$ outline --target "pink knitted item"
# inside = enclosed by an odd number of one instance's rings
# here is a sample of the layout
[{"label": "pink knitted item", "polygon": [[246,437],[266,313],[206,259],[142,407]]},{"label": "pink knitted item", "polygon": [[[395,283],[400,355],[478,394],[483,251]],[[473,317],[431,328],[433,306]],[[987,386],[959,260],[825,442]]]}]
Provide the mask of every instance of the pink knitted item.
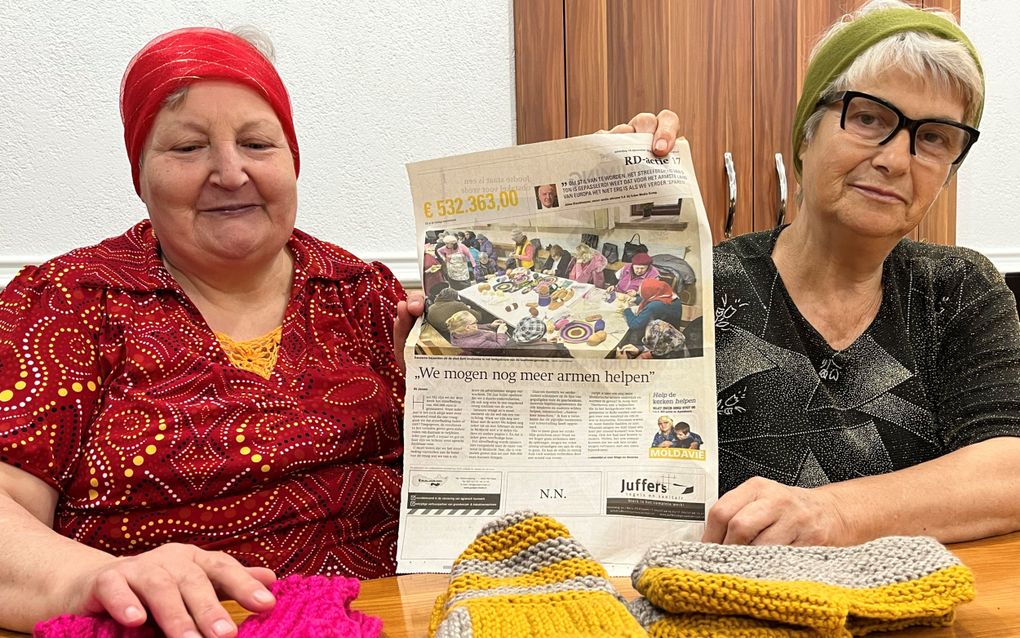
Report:
[{"label": "pink knitted item", "polygon": [[[249,616],[239,627],[238,638],[263,638],[283,636],[290,638],[378,638],[382,628],[382,620],[351,609],[350,604],[359,595],[360,583],[356,578],[313,576],[291,576],[273,583],[271,588],[278,602],[270,611]],[[149,625],[133,628],[123,627],[108,616],[80,616],[64,615],[37,624],[32,635],[36,638],[157,638],[164,635]]]},{"label": "pink knitted item", "polygon": [[163,635],[148,624],[138,627],[124,627],[108,616],[85,616],[63,615],[39,623],[34,627],[33,634],[34,638],[155,638]]},{"label": "pink knitted item", "polygon": [[381,634],[382,620],[351,609],[350,604],[359,594],[360,582],[354,578],[315,576],[291,576],[274,583],[272,590],[278,601],[270,611],[251,616],[242,623],[239,629],[238,638],[275,638],[281,636],[293,638],[376,638]]}]

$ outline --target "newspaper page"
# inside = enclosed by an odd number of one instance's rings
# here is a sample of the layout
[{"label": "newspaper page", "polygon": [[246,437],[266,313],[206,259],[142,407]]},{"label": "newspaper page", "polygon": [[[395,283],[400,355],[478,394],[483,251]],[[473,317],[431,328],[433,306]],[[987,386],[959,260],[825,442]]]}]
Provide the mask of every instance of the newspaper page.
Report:
[{"label": "newspaper page", "polygon": [[673,153],[661,158],[651,153],[651,135],[594,135],[408,164],[428,311],[413,329],[405,348],[407,375],[404,429],[405,456],[398,547],[398,572],[446,571],[489,519],[524,508],[556,517],[614,575],[627,575],[652,542],[701,539],[706,511],[717,499],[717,444],[711,237],[686,140],[679,140]]}]

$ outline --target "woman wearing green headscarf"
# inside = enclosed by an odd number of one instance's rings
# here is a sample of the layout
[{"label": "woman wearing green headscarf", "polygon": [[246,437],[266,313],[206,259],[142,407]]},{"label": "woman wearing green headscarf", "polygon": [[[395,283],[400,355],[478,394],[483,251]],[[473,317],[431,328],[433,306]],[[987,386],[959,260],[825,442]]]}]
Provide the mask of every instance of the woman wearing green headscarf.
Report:
[{"label": "woman wearing green headscarf", "polygon": [[[975,142],[984,99],[984,79],[978,55],[951,15],[922,11],[895,0],[875,0],[831,28],[813,51],[793,127],[794,166],[801,183],[799,214],[791,225],[722,242],[714,252],[721,500],[710,510],[704,541],[765,544],[850,544],[890,534],[927,534],[949,543],[1020,529],[1020,354],[1020,325],[1013,296],[989,261],[972,250],[907,241],[904,236],[917,226]],[[666,152],[677,132],[675,114],[643,115],[613,130],[655,132],[655,152]]]}]

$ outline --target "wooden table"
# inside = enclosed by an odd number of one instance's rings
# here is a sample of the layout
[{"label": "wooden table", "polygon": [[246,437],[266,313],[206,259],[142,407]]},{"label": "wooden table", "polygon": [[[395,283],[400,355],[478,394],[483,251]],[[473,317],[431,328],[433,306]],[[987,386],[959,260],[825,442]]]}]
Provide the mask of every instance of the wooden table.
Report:
[{"label": "wooden table", "polygon": [[[951,550],[975,573],[978,594],[975,600],[960,607],[954,625],[946,628],[920,628],[877,634],[889,638],[924,636],[944,638],[995,638],[1020,637],[1020,532],[1008,535],[950,546]],[[432,606],[436,598],[446,587],[447,575],[416,574],[365,582],[359,599],[353,607],[382,618],[384,622],[383,636],[387,638],[426,637]],[[613,578],[614,585],[629,600],[637,596],[628,578]]]},{"label": "wooden table", "polygon": [[[592,326],[593,322],[584,321],[586,317],[597,316],[603,319],[606,340],[596,346],[590,346],[585,342],[575,343],[559,340],[573,358],[592,358],[603,359],[623,340],[629,330],[623,311],[626,306],[623,296],[614,296],[614,302],[606,302],[607,294],[593,285],[556,277],[556,284],[561,288],[570,288],[575,294],[567,303],[551,311],[548,306],[537,306],[538,317],[554,323],[564,318],[572,321],[580,321]],[[484,284],[491,288],[505,283],[505,277],[497,277],[488,281],[470,286],[459,291],[460,298],[514,327],[525,317],[531,316],[528,302],[537,303],[538,295],[534,290],[507,292],[497,295],[490,291],[483,293],[478,288]],[[532,277],[535,281],[549,276],[531,272]],[[552,336],[561,337],[558,332],[546,333],[547,338]],[[515,345],[512,340],[507,347],[512,351]]]},{"label": "wooden table", "polygon": [[[949,547],[975,574],[978,594],[975,600],[960,607],[955,624],[946,628],[919,628],[879,634],[884,637],[899,638],[922,636],[941,638],[1003,638],[1020,637],[1020,532]],[[414,574],[362,582],[362,592],[353,607],[384,619],[383,634],[385,638],[418,638],[426,636],[432,607],[436,598],[447,586],[446,574]],[[627,599],[637,596],[628,578],[613,578],[613,583]],[[234,603],[229,601],[224,604],[238,623],[249,614]],[[0,630],[0,638],[16,638],[25,635]]]}]

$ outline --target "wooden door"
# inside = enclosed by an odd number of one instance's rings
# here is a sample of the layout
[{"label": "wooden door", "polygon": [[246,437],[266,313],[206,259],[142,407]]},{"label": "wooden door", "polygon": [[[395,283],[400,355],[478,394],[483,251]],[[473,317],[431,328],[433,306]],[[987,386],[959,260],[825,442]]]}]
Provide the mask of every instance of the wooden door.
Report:
[{"label": "wooden door", "polygon": [[[792,125],[805,73],[807,57],[814,45],[830,24],[864,0],[754,0],[754,127],[753,146],[754,182],[754,230],[766,230],[774,227],[779,220],[781,207],[781,182],[785,179],[786,191],[784,221],[791,222],[796,213],[796,194],[799,188],[794,175],[791,142]],[[777,165],[776,154],[781,155],[781,167]]]},{"label": "wooden door", "polygon": [[564,63],[564,39],[563,0],[514,0],[516,87],[517,143],[523,144],[566,137]]},{"label": "wooden door", "polygon": [[[589,133],[628,121],[634,114],[670,108],[681,117],[681,130],[691,146],[695,169],[715,239],[723,239],[728,207],[728,188],[723,153],[732,153],[737,185],[737,202],[732,227],[733,235],[753,230],[751,133],[752,129],[752,2],[748,0],[715,0],[711,2],[683,0],[563,0],[561,17],[556,15],[556,2],[544,0],[515,0],[515,16],[518,63],[518,142],[523,143]],[[536,23],[557,24],[562,25],[563,38],[537,41],[534,30]],[[549,78],[563,78],[563,90],[549,86]],[[543,67],[541,82],[530,73],[535,67]],[[562,55],[562,75],[554,68]],[[553,102],[565,104],[562,113]]]}]

